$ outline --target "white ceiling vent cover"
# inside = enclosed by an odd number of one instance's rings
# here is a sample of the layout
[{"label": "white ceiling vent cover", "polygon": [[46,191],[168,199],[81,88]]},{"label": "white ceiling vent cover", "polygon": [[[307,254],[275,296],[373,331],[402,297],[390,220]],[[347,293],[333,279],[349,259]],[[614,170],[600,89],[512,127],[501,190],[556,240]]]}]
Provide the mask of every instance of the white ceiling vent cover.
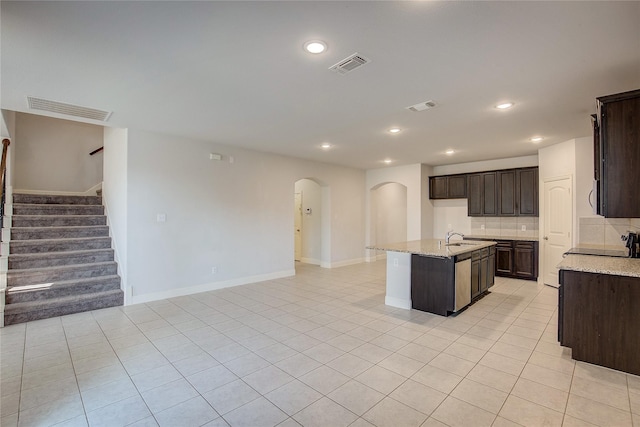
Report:
[{"label": "white ceiling vent cover", "polygon": [[356,52],[348,57],[340,61],[328,69],[336,72],[340,74],[346,74],[372,61],[361,55]]},{"label": "white ceiling vent cover", "polygon": [[431,101],[428,101],[422,102],[405,108],[411,111],[417,112],[422,111],[433,108],[436,106],[436,102],[429,100]]},{"label": "white ceiling vent cover", "polygon": [[28,96],[27,97],[29,108],[70,116],[79,117],[100,121],[107,121],[112,113],[112,112],[75,105]]}]

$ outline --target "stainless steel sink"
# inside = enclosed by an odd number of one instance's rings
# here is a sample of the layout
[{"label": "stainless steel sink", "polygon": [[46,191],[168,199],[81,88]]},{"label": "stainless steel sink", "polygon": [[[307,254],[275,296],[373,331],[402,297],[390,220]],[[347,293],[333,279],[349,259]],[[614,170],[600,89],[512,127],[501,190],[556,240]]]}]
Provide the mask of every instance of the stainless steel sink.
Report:
[{"label": "stainless steel sink", "polygon": [[478,244],[476,243],[461,242],[458,242],[454,243],[450,243],[445,246],[474,246]]}]

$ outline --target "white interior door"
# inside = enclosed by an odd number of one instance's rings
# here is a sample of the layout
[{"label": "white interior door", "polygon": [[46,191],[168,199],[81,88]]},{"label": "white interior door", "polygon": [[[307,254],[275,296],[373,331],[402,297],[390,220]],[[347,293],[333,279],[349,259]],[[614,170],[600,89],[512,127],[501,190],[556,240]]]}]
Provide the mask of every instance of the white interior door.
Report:
[{"label": "white interior door", "polygon": [[562,254],[572,247],[572,239],[571,234],[573,225],[572,206],[572,180],[570,176],[562,178],[544,181],[544,208],[543,253],[543,280],[545,284],[558,287],[558,271],[556,267],[562,260]]},{"label": "white interior door", "polygon": [[302,193],[295,193],[294,223],[294,257],[295,261],[301,261],[302,245]]}]

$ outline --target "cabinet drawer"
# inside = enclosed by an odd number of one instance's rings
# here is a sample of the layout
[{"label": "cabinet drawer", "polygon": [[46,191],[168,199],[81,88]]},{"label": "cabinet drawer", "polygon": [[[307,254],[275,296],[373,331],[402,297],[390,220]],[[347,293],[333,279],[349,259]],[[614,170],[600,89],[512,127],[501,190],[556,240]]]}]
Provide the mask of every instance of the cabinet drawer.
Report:
[{"label": "cabinet drawer", "polygon": [[479,260],[481,257],[481,251],[479,250],[472,252],[472,260]]},{"label": "cabinet drawer", "polygon": [[483,258],[488,257],[489,255],[489,249],[488,247],[480,250],[480,257]]}]

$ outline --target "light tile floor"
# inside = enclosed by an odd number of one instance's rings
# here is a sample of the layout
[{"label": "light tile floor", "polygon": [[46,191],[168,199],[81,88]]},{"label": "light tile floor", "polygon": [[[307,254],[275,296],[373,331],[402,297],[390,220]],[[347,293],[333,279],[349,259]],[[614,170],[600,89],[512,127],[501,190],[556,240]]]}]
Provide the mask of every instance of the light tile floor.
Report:
[{"label": "light tile floor", "polygon": [[560,347],[556,339],[557,290],[530,282],[499,278],[491,293],[455,317],[446,318],[412,310],[395,309],[384,305],[385,262],[329,269],[300,264],[294,277],[132,306],[101,310],[1,328],[1,426],[24,426],[276,426],[492,426],[640,426],[640,377],[571,360],[569,350]]}]

